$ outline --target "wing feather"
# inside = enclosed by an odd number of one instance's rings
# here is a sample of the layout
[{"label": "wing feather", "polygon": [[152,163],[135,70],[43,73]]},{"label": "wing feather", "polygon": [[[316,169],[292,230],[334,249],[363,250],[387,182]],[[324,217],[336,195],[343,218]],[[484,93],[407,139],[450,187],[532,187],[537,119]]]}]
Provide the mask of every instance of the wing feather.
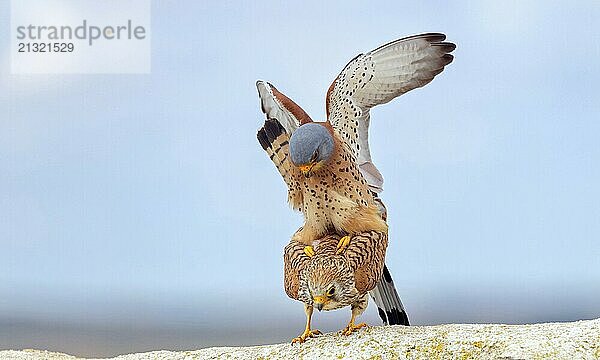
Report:
[{"label": "wing feather", "polygon": [[445,66],[452,62],[453,57],[450,53],[457,47],[452,43],[444,41],[446,35],[438,33],[427,33],[396,40],[381,46],[365,54],[360,54],[348,63],[331,85],[327,93],[326,106],[328,120],[351,149],[363,175],[373,191],[380,192],[383,188],[383,177],[372,162],[368,140],[368,132],[370,120],[369,110],[376,105],[384,104],[411,90],[425,85],[432,81],[435,76],[442,72]]},{"label": "wing feather", "polygon": [[278,90],[271,84],[260,79],[256,84],[261,102],[261,109],[268,119],[277,119],[282,125],[287,133],[291,135],[300,125],[308,122],[312,122],[312,120],[304,110],[294,102]]},{"label": "wing feather", "polygon": [[305,255],[303,250],[305,245],[292,240],[284,249],[284,288],[288,296],[293,299],[298,300],[299,298],[298,293],[300,284],[299,283],[299,277],[302,272],[310,261],[309,257]]},{"label": "wing feather", "polygon": [[301,176],[297,168],[293,165],[289,159],[289,135],[279,121],[275,119],[267,119],[263,127],[258,131],[257,136],[259,142],[281,175],[288,188],[288,201],[295,210],[300,210],[303,199],[302,192],[294,186],[295,179]]},{"label": "wing feather", "polygon": [[288,200],[294,209],[299,210],[303,200],[301,191],[294,186],[295,179],[302,176],[298,170],[291,162],[289,155],[289,139],[292,133],[303,123],[312,121],[310,118],[300,107],[270,84],[263,81],[257,81],[257,87],[261,102],[261,108],[267,118],[263,126],[257,133],[257,138],[261,146],[267,153],[269,157],[273,162],[288,187]]},{"label": "wing feather", "polygon": [[363,294],[374,289],[382,275],[383,271],[386,250],[388,243],[388,237],[386,232],[369,231],[355,234],[352,237],[350,243],[344,253],[344,255],[355,272],[355,284],[358,291]]}]

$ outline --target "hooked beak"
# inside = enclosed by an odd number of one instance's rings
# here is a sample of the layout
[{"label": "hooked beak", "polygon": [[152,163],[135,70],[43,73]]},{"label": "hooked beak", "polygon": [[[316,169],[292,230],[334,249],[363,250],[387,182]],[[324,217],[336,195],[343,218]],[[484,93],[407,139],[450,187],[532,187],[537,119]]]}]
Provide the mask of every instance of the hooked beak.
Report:
[{"label": "hooked beak", "polygon": [[318,309],[317,310],[321,311],[328,300],[325,296],[316,296],[314,297],[313,298],[313,306]]},{"label": "hooked beak", "polygon": [[304,165],[302,165],[298,167],[302,173],[306,178],[308,178],[312,175],[311,172],[311,171],[316,164],[316,162],[311,162],[311,163]]}]

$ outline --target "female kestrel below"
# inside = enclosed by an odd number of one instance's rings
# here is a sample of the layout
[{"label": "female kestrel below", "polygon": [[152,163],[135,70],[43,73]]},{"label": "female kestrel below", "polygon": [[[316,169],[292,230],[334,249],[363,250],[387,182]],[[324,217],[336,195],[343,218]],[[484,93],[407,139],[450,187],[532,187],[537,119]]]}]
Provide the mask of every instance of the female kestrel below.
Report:
[{"label": "female kestrel below", "polygon": [[[270,84],[262,81],[257,82],[262,109],[268,119],[257,135],[261,145],[275,164],[288,187],[288,200],[293,208],[303,212],[305,223],[292,237],[292,242],[302,245],[304,254],[309,257],[314,256],[318,240],[335,233],[341,237],[337,245],[336,255],[342,254],[348,247],[353,237],[367,233],[378,234],[386,239],[385,246],[369,251],[379,251],[384,259],[387,242],[386,208],[377,195],[382,191],[383,178],[371,159],[368,140],[371,107],[385,103],[413,89],[426,85],[453,60],[451,53],[457,46],[445,41],[445,34],[430,33],[407,37],[391,42],[367,53],[359,55],[349,62],[328,89],[326,97],[326,122],[314,122],[304,110]],[[409,323],[392,282],[382,278],[383,266],[379,266],[369,266],[375,279],[381,279],[377,284],[362,291],[369,291],[380,309],[380,313],[385,323]],[[318,292],[324,289],[307,289],[312,297],[302,300],[307,306],[308,327],[299,342],[310,336],[310,315],[314,306],[328,308],[327,303],[335,300],[336,295]],[[345,333],[350,333],[359,326],[354,325],[355,312],[353,307],[353,315]]]}]

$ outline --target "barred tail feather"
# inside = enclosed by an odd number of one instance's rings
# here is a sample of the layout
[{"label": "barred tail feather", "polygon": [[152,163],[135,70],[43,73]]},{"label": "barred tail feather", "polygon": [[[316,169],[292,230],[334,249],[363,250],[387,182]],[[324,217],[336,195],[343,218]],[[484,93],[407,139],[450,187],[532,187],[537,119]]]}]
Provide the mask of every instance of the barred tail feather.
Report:
[{"label": "barred tail feather", "polygon": [[378,308],[379,315],[383,321],[384,325],[409,325],[409,320],[405,310],[397,292],[390,274],[385,264],[384,266],[383,275],[374,289],[369,292]]}]

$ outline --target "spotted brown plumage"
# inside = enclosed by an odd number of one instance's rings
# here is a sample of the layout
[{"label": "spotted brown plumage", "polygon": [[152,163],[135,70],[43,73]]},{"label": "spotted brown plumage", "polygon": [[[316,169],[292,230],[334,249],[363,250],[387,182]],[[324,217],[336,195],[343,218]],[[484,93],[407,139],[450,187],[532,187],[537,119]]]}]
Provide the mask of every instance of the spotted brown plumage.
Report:
[{"label": "spotted brown plumage", "polygon": [[288,187],[288,200],[293,208],[302,211],[305,221],[303,227],[294,235],[294,239],[306,245],[311,245],[313,241],[333,231],[344,234],[350,234],[368,230],[387,231],[387,225],[382,218],[377,204],[367,184],[351,154],[345,145],[327,124],[322,125],[330,131],[334,139],[334,149],[331,159],[324,168],[307,178],[289,161],[289,140],[290,136],[280,122],[274,119],[267,119],[264,126],[259,131],[257,136],[260,143],[276,166]]},{"label": "spotted brown plumage", "polygon": [[[354,242],[360,242],[360,233],[379,234],[387,239],[386,207],[378,196],[383,188],[383,177],[372,161],[368,141],[371,108],[389,101],[411,90],[426,85],[453,60],[452,52],[456,45],[445,41],[445,34],[429,33],[399,39],[357,56],[347,64],[328,89],[326,97],[327,121],[314,123],[309,115],[293,101],[267,82],[258,81],[257,86],[261,102],[261,108],[268,118],[258,133],[258,139],[281,174],[288,188],[288,201],[293,208],[304,214],[304,225],[292,236],[292,242],[302,247],[306,256],[318,255],[318,241],[329,236],[341,237],[336,247],[336,254],[348,252]],[[375,263],[355,269],[345,268],[344,263],[329,255],[322,258],[320,275],[323,280],[344,271],[349,272],[355,281],[354,288],[360,292],[358,282],[367,284],[385,324],[409,324],[391,277],[383,277],[385,246],[375,249],[362,247],[361,251],[381,253],[381,267]],[[312,312],[311,299],[297,296],[304,303],[309,325]],[[299,341],[313,335],[308,326]],[[291,261],[285,272],[293,272],[295,267]],[[292,297],[294,284],[285,290]],[[323,300],[327,294],[310,295]],[[354,315],[348,329],[352,330]],[[374,261],[364,253],[357,253]],[[370,242],[371,246],[383,246]],[[368,280],[373,280],[373,288]],[[326,292],[332,289],[319,289]],[[300,280],[304,276],[299,272]]]}]

